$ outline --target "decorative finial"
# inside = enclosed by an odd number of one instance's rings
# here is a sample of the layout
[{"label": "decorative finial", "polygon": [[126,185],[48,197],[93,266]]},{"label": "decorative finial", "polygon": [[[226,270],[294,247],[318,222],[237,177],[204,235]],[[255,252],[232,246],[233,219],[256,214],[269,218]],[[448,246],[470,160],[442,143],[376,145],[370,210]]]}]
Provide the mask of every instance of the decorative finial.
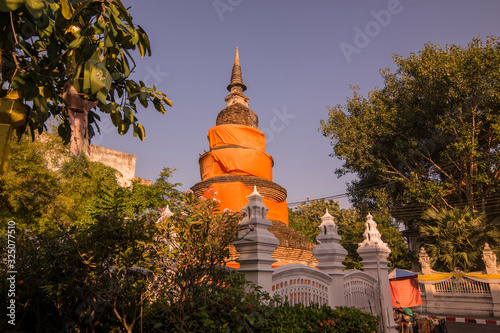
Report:
[{"label": "decorative finial", "polygon": [[165,209],[161,215],[168,218],[174,215],[169,208],[169,205],[167,205]]},{"label": "decorative finial", "polygon": [[320,235],[316,238],[320,243],[325,241],[330,242],[334,240],[340,240],[340,236],[339,238],[337,231],[337,227],[334,221],[334,218],[329,212],[326,208],[325,215],[321,217],[322,221],[322,222],[319,227]]},{"label": "decorative finial", "polygon": [[327,218],[332,218],[333,216],[332,217],[328,210],[327,208],[325,211],[325,214],[322,218],[322,220],[329,219]]},{"label": "decorative finial", "polygon": [[263,197],[257,190],[256,184],[255,186],[254,184],[253,192],[248,196],[246,197],[250,200],[252,198],[263,198]]},{"label": "decorative finial", "polygon": [[243,82],[241,68],[239,58],[238,48],[236,47],[234,62],[232,71],[231,80],[230,84],[227,86],[227,90],[231,92],[233,91],[233,88],[236,88],[236,91],[241,93],[247,89],[247,88]]},{"label": "decorative finial", "polygon": [[366,215],[365,231],[363,235],[364,237],[364,241],[358,245],[361,247],[362,246],[375,246],[388,248],[387,244],[382,241],[380,232],[377,228],[377,225],[372,216],[369,212],[367,216]]}]

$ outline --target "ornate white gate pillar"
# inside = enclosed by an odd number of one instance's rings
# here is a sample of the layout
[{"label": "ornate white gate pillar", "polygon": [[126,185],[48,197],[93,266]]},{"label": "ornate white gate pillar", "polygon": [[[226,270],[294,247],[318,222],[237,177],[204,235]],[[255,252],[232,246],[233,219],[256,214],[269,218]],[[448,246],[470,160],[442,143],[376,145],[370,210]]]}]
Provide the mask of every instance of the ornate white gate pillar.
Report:
[{"label": "ornate white gate pillar", "polygon": [[334,222],[334,217],[329,214],[327,209],[325,214],[322,218],[322,222],[319,227],[320,234],[316,238],[319,244],[312,252],[315,257],[319,262],[316,268],[332,277],[333,279],[328,297],[328,305],[332,307],[337,306],[341,306],[346,305],[344,293],[344,283],[343,278],[345,274],[343,270],[345,267],[342,263],[348,253],[338,242],[342,239],[338,234],[336,225]]},{"label": "ornate white gate pillar", "polygon": [[267,229],[273,224],[266,216],[268,209],[263,203],[263,196],[258,193],[255,186],[254,191],[247,197],[249,200],[248,204],[242,209],[246,215],[239,224],[244,228],[239,234],[240,240],[233,243],[240,256],[236,261],[241,265],[238,270],[244,272],[247,280],[261,287],[263,291],[271,293],[272,289],[272,276],[273,270],[271,266],[275,261],[271,256],[279,243],[278,239]]}]

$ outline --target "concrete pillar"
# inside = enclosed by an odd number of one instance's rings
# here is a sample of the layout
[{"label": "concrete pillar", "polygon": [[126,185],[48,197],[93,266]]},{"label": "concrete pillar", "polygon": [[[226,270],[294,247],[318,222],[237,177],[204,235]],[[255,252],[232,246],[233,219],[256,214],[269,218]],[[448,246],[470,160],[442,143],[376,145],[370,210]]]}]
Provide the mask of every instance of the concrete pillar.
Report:
[{"label": "concrete pillar", "polygon": [[373,216],[369,213],[365,224],[364,241],[359,244],[357,252],[361,256],[363,265],[363,270],[378,281],[378,290],[381,300],[382,307],[381,311],[382,321],[382,332],[387,333],[397,333],[393,315],[390,286],[388,275],[389,270],[387,258],[391,252],[388,246],[381,239],[381,235],[377,228],[377,224],[373,220]]},{"label": "concrete pillar", "polygon": [[325,214],[322,218],[322,222],[319,227],[320,232],[316,239],[319,243],[312,252],[315,257],[319,262],[316,267],[321,271],[331,276],[333,279],[330,289],[328,305],[332,307],[337,306],[341,306],[346,305],[344,291],[344,283],[343,279],[345,274],[343,270],[345,267],[342,263],[348,253],[338,242],[342,239],[338,234],[336,225],[334,222],[334,217],[329,214],[327,209]]},{"label": "concrete pillar", "polygon": [[271,256],[280,242],[268,229],[273,223],[265,217],[268,209],[263,203],[263,197],[257,191],[255,186],[253,193],[248,196],[249,202],[242,210],[245,216],[240,223],[243,229],[239,234],[240,240],[233,243],[240,256],[236,261],[241,265],[238,270],[244,273],[247,280],[261,287],[263,291],[271,293],[272,289],[272,276],[273,270],[271,266],[275,261]]},{"label": "concrete pillar", "polygon": [[[482,257],[486,270],[486,274],[497,274],[497,257],[490,247],[488,243],[485,243],[485,246],[483,250]],[[500,317],[500,285],[497,283],[489,283],[490,287],[492,299],[493,307],[493,317]]]}]

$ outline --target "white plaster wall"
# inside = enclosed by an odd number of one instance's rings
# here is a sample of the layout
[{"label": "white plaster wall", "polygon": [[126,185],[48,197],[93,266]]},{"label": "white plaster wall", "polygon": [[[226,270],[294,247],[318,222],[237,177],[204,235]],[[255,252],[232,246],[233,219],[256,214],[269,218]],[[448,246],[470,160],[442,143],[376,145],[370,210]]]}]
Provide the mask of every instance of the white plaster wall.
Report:
[{"label": "white plaster wall", "polygon": [[434,294],[434,302],[428,302],[423,293],[422,296],[423,304],[412,309],[419,314],[445,315],[470,318],[471,317],[489,317],[493,316],[493,306],[491,294],[479,294],[473,295],[448,293],[442,295]]},{"label": "white plaster wall", "polygon": [[98,162],[115,169],[121,173],[121,177],[118,177],[118,183],[122,186],[130,186],[132,181],[135,176],[135,172],[137,156],[129,154],[115,150],[99,146],[94,145],[90,145],[90,155],[89,159],[94,162]]}]

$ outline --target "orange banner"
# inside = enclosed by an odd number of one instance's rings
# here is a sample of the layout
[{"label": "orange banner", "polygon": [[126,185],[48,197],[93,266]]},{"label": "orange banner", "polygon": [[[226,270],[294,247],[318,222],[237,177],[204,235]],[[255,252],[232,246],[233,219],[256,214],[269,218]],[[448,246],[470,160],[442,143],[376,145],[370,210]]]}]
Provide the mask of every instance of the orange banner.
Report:
[{"label": "orange banner", "polygon": [[265,136],[263,132],[255,128],[243,125],[233,124],[226,124],[213,127],[208,131],[207,136],[210,143],[210,149],[223,145],[237,145],[265,152]]},{"label": "orange banner", "polygon": [[[241,210],[248,202],[247,196],[251,194],[254,190],[240,182],[230,182],[228,183],[217,183],[210,186],[204,194],[205,197],[210,198],[213,192],[217,193],[214,197],[220,200],[220,206],[221,210],[227,208],[233,211],[241,212]],[[280,221],[288,225],[288,206],[287,208],[286,200],[282,202],[277,202],[268,198],[264,198],[263,202],[269,210],[266,215],[269,220],[273,220]],[[259,191],[258,186],[256,191]]]},{"label": "orange banner", "polygon": [[228,174],[245,175],[250,175],[260,177],[272,181],[272,161],[271,156],[261,151],[243,148],[225,148],[211,151],[199,161],[201,180],[204,181],[215,176]]},{"label": "orange banner", "polygon": [[390,285],[392,304],[395,307],[412,307],[417,306],[423,304],[419,290],[417,276],[407,277],[390,280]]}]

